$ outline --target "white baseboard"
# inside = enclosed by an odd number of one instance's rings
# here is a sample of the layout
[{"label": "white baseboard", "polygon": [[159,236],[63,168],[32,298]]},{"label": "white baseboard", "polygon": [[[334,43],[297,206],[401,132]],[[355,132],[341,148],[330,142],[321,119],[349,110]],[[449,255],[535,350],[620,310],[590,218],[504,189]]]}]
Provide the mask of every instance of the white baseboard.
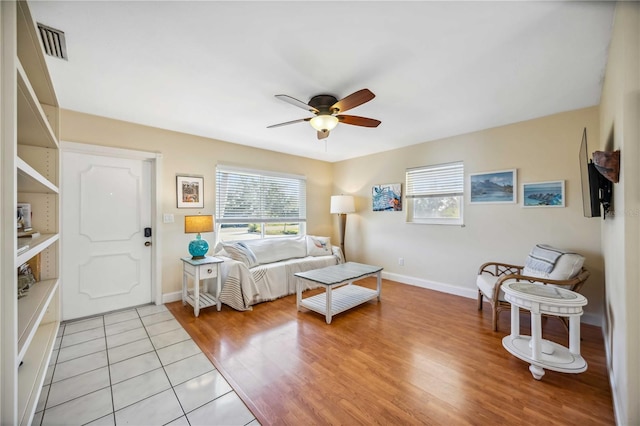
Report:
[{"label": "white baseboard", "polygon": [[[477,289],[464,288],[459,286],[422,279],[383,271],[382,273],[382,277],[399,283],[406,284],[437,291],[473,299],[477,299]],[[581,318],[581,322],[595,326],[602,327],[603,323],[603,318],[596,314],[584,313]]]},{"label": "white baseboard", "polygon": [[[382,271],[382,278],[405,284],[451,294],[472,299],[477,299],[477,289],[464,288],[459,286],[442,283],[403,275]],[[603,320],[599,315],[587,313],[584,313],[580,322],[600,327],[603,325]],[[162,298],[162,303],[169,303],[181,300],[182,296],[180,291],[168,293],[163,293]]]},{"label": "white baseboard", "polygon": [[182,299],[182,293],[181,291],[177,291],[175,292],[167,293],[163,293],[162,298],[162,302],[163,304],[172,302],[179,301]]},{"label": "white baseboard", "polygon": [[427,280],[383,271],[382,274],[383,278],[402,283],[441,292],[469,298],[476,299],[478,294],[476,289],[472,289],[464,288],[459,286]]}]

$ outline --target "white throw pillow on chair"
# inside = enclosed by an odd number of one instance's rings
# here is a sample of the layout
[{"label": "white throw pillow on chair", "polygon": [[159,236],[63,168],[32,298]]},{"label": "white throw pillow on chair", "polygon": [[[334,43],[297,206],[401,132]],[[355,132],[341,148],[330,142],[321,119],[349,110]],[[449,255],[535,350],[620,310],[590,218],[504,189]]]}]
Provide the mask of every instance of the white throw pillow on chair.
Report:
[{"label": "white throw pillow on chair", "polygon": [[582,255],[574,253],[565,253],[560,256],[551,272],[547,273],[532,269],[525,266],[523,271],[523,275],[556,280],[567,280],[576,276],[581,270],[584,263],[585,259]]}]

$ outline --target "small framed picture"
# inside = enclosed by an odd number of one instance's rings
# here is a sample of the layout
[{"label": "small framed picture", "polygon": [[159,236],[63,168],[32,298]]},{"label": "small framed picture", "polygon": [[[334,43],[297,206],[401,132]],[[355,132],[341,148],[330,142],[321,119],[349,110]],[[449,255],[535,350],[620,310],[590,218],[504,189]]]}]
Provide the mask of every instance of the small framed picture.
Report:
[{"label": "small framed picture", "polygon": [[523,183],[522,187],[523,207],[565,207],[565,180],[560,180],[558,181],[554,181],[531,183]]},{"label": "small framed picture", "polygon": [[177,175],[176,178],[177,200],[177,208],[204,208],[204,203],[203,197],[204,191],[204,178],[201,176]]},{"label": "small framed picture", "polygon": [[386,184],[376,185],[372,187],[372,205],[373,211],[402,211],[402,198],[401,183],[397,183],[395,184]]},{"label": "small framed picture", "polygon": [[510,170],[469,174],[470,199],[470,203],[475,204],[504,203],[516,203],[517,181],[517,173],[515,168]]}]

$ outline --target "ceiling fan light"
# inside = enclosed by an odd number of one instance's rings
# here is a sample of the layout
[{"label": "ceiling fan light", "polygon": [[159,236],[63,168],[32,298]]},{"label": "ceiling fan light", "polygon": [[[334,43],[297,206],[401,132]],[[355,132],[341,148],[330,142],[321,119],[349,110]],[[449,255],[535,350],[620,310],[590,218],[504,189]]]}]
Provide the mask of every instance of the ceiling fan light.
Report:
[{"label": "ceiling fan light", "polygon": [[311,119],[310,123],[313,128],[318,131],[330,131],[334,129],[337,125],[339,121],[338,118],[332,115],[318,115]]}]

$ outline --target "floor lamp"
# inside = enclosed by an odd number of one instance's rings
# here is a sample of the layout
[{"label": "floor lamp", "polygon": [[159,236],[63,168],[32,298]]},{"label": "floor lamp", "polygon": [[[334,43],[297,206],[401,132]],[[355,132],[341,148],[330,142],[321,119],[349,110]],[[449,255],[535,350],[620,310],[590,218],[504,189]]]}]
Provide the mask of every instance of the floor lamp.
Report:
[{"label": "floor lamp", "polygon": [[355,213],[354,200],[353,196],[347,195],[336,195],[331,197],[330,214],[339,214],[339,227],[340,247],[346,260],[346,254],[344,246],[346,222],[347,213]]}]

